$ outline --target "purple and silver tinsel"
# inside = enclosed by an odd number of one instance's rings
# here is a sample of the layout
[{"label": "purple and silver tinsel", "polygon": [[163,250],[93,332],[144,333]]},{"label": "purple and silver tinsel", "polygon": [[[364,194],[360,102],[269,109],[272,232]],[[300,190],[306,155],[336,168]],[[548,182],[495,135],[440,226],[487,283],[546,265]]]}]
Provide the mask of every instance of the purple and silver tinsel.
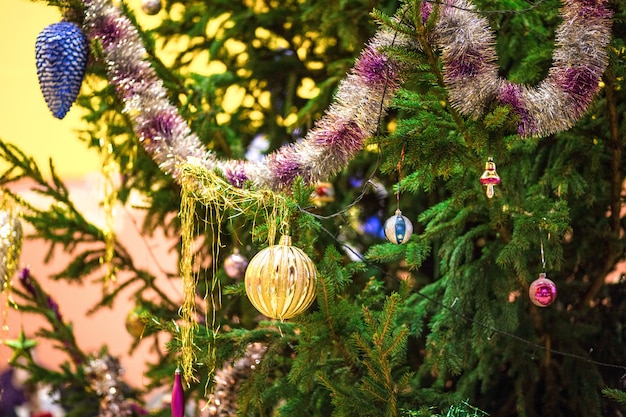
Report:
[{"label": "purple and silver tinsel", "polygon": [[89,382],[91,389],[100,397],[100,408],[98,417],[127,417],[132,415],[136,407],[124,397],[124,384],[121,378],[124,373],[124,368],[121,367],[118,359],[109,355],[90,359],[84,368],[85,376]]},{"label": "purple and silver tinsel", "polygon": [[257,342],[248,345],[244,356],[233,361],[225,363],[223,367],[216,370],[215,377],[215,387],[212,394],[208,397],[208,403],[206,409],[209,417],[228,417],[237,415],[238,405],[238,398],[239,392],[242,386],[252,375],[256,368],[261,362],[267,350],[267,346]]},{"label": "purple and silver tinsel", "polygon": [[[441,48],[446,83],[451,104],[464,115],[476,118],[482,115],[490,103],[495,102],[510,106],[519,119],[518,132],[521,137],[541,137],[566,130],[573,126],[585,112],[599,88],[600,79],[608,63],[607,48],[610,41],[612,11],[608,9],[606,0],[564,0],[561,12],[562,22],[556,30],[552,65],[546,78],[535,87],[514,84],[498,76],[497,57],[495,47],[495,36],[489,27],[487,19],[476,13],[472,4],[467,0],[447,0],[441,7],[432,35],[432,41]],[[431,3],[423,3],[422,14],[424,21],[429,18],[433,7]]]},{"label": "purple and silver tinsel", "polygon": [[326,179],[343,168],[363,147],[366,139],[374,134],[381,116],[399,86],[399,72],[395,63],[381,51],[383,47],[402,43],[402,37],[381,30],[369,43],[352,71],[339,87],[335,102],[304,139],[296,144],[284,147],[261,161],[220,161],[207,151],[198,138],[190,129],[175,107],[170,104],[161,81],[145,59],[146,51],[136,30],[128,19],[108,0],[86,0],[85,30],[90,38],[101,41],[110,81],[125,104],[127,113],[133,118],[135,131],[143,145],[163,170],[179,179],[178,164],[187,161],[199,163],[209,169],[218,169],[234,185],[239,187],[249,179],[256,187],[278,189],[287,187],[298,175],[311,184]]},{"label": "purple and silver tinsel", "polygon": [[[219,160],[208,152],[175,108],[169,103],[164,86],[145,58],[147,54],[136,29],[110,0],[84,0],[86,8],[85,30],[89,38],[99,40],[102,45],[110,81],[116,89],[134,123],[134,128],[142,144],[164,171],[180,181],[179,164],[186,161],[200,164],[211,170],[217,169],[234,185],[239,187],[249,180],[258,188],[284,189],[299,175],[308,183],[322,181],[341,170],[363,147],[366,140],[374,134],[402,79],[402,67],[384,52],[385,48],[393,45],[417,48],[410,38],[383,28],[372,38],[337,91],[334,103],[301,141],[281,148],[261,161]],[[445,80],[452,106],[464,115],[476,118],[482,115],[490,103],[495,102],[510,106],[519,117],[519,136],[544,136],[568,129],[583,115],[599,87],[599,80],[607,64],[606,48],[610,39],[611,11],[606,7],[607,0],[566,0],[561,11],[563,22],[557,30],[553,65],[547,77],[536,87],[513,84],[498,76],[495,36],[486,19],[473,11],[474,7],[468,0],[446,0],[438,14],[429,40],[441,49],[445,72]],[[431,16],[432,3],[423,2],[422,15],[424,21]]]}]

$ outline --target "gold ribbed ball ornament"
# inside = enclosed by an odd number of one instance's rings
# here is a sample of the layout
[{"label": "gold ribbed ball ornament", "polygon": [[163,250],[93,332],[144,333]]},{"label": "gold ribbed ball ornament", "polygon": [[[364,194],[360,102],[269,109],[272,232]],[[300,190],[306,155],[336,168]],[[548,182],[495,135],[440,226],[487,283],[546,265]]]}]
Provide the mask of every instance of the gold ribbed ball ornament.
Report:
[{"label": "gold ribbed ball ornament", "polygon": [[315,298],[317,275],[316,267],[312,260],[300,249],[291,245],[291,237],[283,234],[278,245],[268,247],[262,250],[251,259],[245,273],[245,287],[248,298],[256,309],[267,317],[280,320],[290,319],[303,312],[312,304]]},{"label": "gold ribbed ball ornament", "polygon": [[137,305],[130,311],[126,317],[125,322],[125,326],[127,330],[130,335],[137,339],[143,336],[146,329],[146,324],[147,320],[146,315],[148,312],[146,308],[140,305]]}]

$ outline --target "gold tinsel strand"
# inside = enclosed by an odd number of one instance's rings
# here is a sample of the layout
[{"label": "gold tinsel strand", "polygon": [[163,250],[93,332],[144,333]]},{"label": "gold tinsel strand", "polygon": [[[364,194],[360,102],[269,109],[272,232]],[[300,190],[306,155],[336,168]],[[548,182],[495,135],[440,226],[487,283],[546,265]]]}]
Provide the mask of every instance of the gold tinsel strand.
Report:
[{"label": "gold tinsel strand", "polygon": [[12,276],[18,268],[19,259],[22,243],[22,226],[19,217],[16,213],[12,203],[9,200],[9,194],[0,189],[0,287],[0,293],[9,287]]},{"label": "gold tinsel strand", "polygon": [[[195,358],[195,347],[193,341],[193,333],[197,327],[195,299],[196,295],[197,279],[193,272],[194,259],[193,248],[195,225],[195,209],[197,202],[206,208],[206,218],[202,220],[206,228],[210,228],[212,245],[211,249],[212,275],[205,299],[207,303],[206,314],[212,314],[206,321],[215,341],[218,332],[217,313],[221,306],[221,288],[217,273],[218,267],[217,262],[221,245],[221,231],[220,226],[226,212],[232,213],[233,217],[244,214],[253,215],[253,222],[262,221],[267,227],[267,243],[273,246],[277,233],[288,234],[289,211],[288,197],[269,190],[252,190],[235,187],[216,173],[207,169],[199,164],[186,163],[179,166],[181,175],[182,195],[180,212],[182,235],[181,262],[181,273],[183,281],[183,304],[181,310],[183,325],[181,329],[181,366],[184,378],[188,380],[193,377],[193,365]],[[211,362],[207,364],[210,376],[214,374],[215,366],[215,346],[212,342],[208,348],[208,355]]]},{"label": "gold tinsel strand", "polygon": [[116,273],[113,261],[115,250],[114,209],[117,198],[117,188],[114,182],[114,176],[117,172],[117,165],[113,153],[113,145],[109,136],[105,135],[101,142],[102,167],[101,171],[103,178],[103,198],[102,202],[105,221],[104,231],[105,248],[105,252],[101,262],[106,266],[106,274],[104,280],[104,286],[106,292],[111,282],[116,282]]},{"label": "gold tinsel strand", "polygon": [[196,318],[196,304],[195,300],[196,290],[196,279],[193,274],[193,249],[195,217],[195,200],[192,195],[192,183],[185,177],[181,183],[182,187],[181,205],[180,209],[181,231],[181,252],[180,269],[183,287],[183,302],[180,310],[180,314],[182,321],[180,328],[181,336],[181,363],[182,375],[186,382],[194,379],[193,375],[195,359],[195,349],[193,345],[193,335],[198,326]]}]

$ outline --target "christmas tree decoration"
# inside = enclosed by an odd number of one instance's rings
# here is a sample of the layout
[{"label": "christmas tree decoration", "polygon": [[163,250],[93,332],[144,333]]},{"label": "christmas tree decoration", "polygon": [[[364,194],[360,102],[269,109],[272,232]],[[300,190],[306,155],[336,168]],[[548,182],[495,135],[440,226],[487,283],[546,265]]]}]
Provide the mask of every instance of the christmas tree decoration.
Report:
[{"label": "christmas tree decoration", "polygon": [[[210,170],[217,169],[234,185],[240,187],[249,180],[258,188],[285,189],[299,176],[311,184],[325,180],[342,169],[364,147],[365,139],[373,135],[400,85],[403,68],[383,51],[389,47],[406,47],[420,50],[421,46],[402,33],[383,28],[372,38],[337,91],[334,103],[302,140],[279,149],[260,161],[219,160],[207,150],[167,99],[167,94],[153,69],[144,59],[146,51],[135,27],[109,0],[86,0],[85,24],[90,38],[101,42],[110,81],[115,87],[133,121],[135,131],[146,150],[163,169],[179,181],[178,161],[197,160]],[[475,6],[466,0],[449,0],[437,14],[428,39],[442,50],[446,86],[449,90],[451,105],[465,115],[476,118],[484,114],[491,102],[509,106],[520,119],[518,130],[520,137],[545,136],[568,129],[583,115],[599,88],[599,82],[608,62],[606,49],[610,39],[611,11],[604,0],[587,5],[584,0],[572,0],[565,3],[561,13],[563,22],[557,29],[553,65],[546,79],[534,88],[512,83],[499,77],[494,33],[490,29],[487,19],[475,12]],[[422,18],[425,24],[433,12],[433,4],[425,1],[422,5]],[[586,48],[577,48],[583,41]]]},{"label": "christmas tree decoration", "polygon": [[555,283],[551,280],[547,278],[545,273],[540,273],[538,278],[532,282],[529,288],[529,296],[532,303],[539,307],[546,307],[552,304],[555,300],[557,296],[557,289]]},{"label": "christmas tree decoration", "polygon": [[102,160],[101,166],[101,170],[103,181],[103,194],[102,205],[105,223],[103,232],[105,239],[105,251],[101,261],[107,270],[104,279],[104,289],[109,291],[109,284],[116,281],[116,270],[113,260],[115,253],[115,241],[116,237],[114,225],[115,219],[114,212],[114,208],[117,201],[117,188],[115,179],[119,176],[118,166],[114,158],[113,149],[113,143],[112,138],[106,134],[100,142],[100,152]]},{"label": "christmas tree decoration", "polygon": [[335,194],[334,185],[329,182],[320,182],[315,185],[315,188],[311,196],[311,201],[316,207],[320,207],[326,204],[333,202],[335,199]]},{"label": "christmas tree decoration", "polygon": [[84,367],[85,376],[90,383],[92,389],[97,393],[100,398],[100,409],[98,417],[126,417],[131,416],[133,412],[133,408],[130,402],[124,398],[124,384],[122,380],[122,376],[125,371],[121,366],[118,359],[110,355],[103,356],[90,359]]},{"label": "christmas tree decoration", "polygon": [[[475,5],[466,0],[451,0],[446,2],[434,16],[432,39],[441,49],[445,77],[444,81],[449,93],[451,105],[465,115],[477,118],[485,113],[493,101],[509,107],[519,117],[518,134],[523,137],[542,137],[568,129],[576,123],[585,112],[599,88],[601,77],[608,63],[607,48],[610,42],[612,12],[608,6],[608,1],[564,0],[561,12],[562,22],[556,30],[556,40],[552,60],[553,64],[546,78],[535,87],[516,84],[500,77],[497,59],[495,34],[490,29],[488,19],[475,11]],[[429,20],[434,9],[434,3],[422,2],[422,18],[424,23]]]},{"label": "christmas tree decoration", "polygon": [[228,277],[235,279],[240,279],[244,278],[245,274],[249,261],[246,257],[241,254],[238,249],[235,249],[233,253],[228,256],[224,261],[224,269]]},{"label": "christmas tree decoration", "polygon": [[127,315],[125,321],[125,326],[127,330],[130,335],[137,339],[143,336],[146,328],[145,313],[146,315],[147,311],[143,306],[139,305],[131,310]]},{"label": "christmas tree decoration", "polygon": [[401,211],[397,209],[394,215],[386,220],[384,226],[384,233],[386,238],[392,243],[397,244],[401,244],[409,240],[413,232],[413,226],[411,221],[406,217],[402,215]]},{"label": "christmas tree decoration", "polygon": [[[199,163],[186,163],[179,166],[182,180],[180,212],[182,239],[180,268],[183,285],[183,303],[180,310],[181,322],[181,359],[180,364],[184,379],[188,381],[194,378],[193,370],[197,347],[194,343],[194,333],[198,328],[196,308],[196,293],[198,279],[193,270],[195,259],[193,248],[194,236],[196,229],[196,221],[195,210],[198,203],[206,207],[205,225],[221,224],[227,210],[251,216],[253,220],[262,219],[266,229],[267,242],[274,242],[278,232],[282,233],[288,229],[287,219],[291,216],[290,200],[287,195],[267,190],[246,189],[233,186],[215,171],[208,170]],[[219,327],[217,319],[217,313],[221,306],[221,289],[218,271],[218,263],[214,261],[212,277],[207,284],[207,301],[210,306],[211,316],[207,323],[210,327],[214,337],[217,337]],[[212,259],[219,259],[221,243],[221,229],[211,227],[212,236],[211,255]],[[211,344],[209,349],[215,349],[215,344]],[[251,267],[247,266],[246,275]]]},{"label": "christmas tree decoration", "polygon": [[245,274],[245,287],[247,296],[254,307],[264,315],[273,319],[282,320],[293,318],[308,309],[313,302],[316,294],[317,271],[314,263],[301,249],[291,246],[291,238],[283,234],[278,245],[268,247],[262,250],[251,259]]},{"label": "christmas tree decoration", "polygon": [[18,216],[9,209],[0,209],[0,292],[8,286],[13,275],[17,269],[22,245],[22,226]]},{"label": "christmas tree decoration", "polygon": [[85,25],[89,38],[101,43],[109,79],[132,117],[135,131],[145,149],[164,171],[180,181],[180,172],[177,167],[181,161],[197,161],[210,170],[218,169],[235,186],[242,187],[249,179],[257,188],[286,189],[299,176],[310,184],[325,180],[342,169],[363,147],[367,138],[373,136],[393,97],[399,86],[400,72],[397,64],[383,52],[385,47],[410,45],[409,38],[384,28],[369,42],[344,82],[338,88],[335,103],[301,141],[284,147],[269,155],[261,161],[219,160],[209,152],[167,99],[167,93],[152,67],[143,59],[147,54],[137,30],[128,19],[109,0],[86,0]]},{"label": "christmas tree decoration", "polygon": [[73,22],[63,21],[47,26],[41,31],[36,40],[36,65],[40,88],[49,109],[56,118],[63,119],[78,96],[84,77],[89,51],[87,39],[80,27]]},{"label": "christmas tree decoration", "polygon": [[237,414],[238,406],[237,398],[241,387],[260,363],[268,347],[259,342],[249,344],[247,348],[244,356],[231,363],[227,363],[221,368],[216,370],[214,378],[215,386],[212,393],[208,399],[208,404],[206,407],[209,416],[216,417],[229,417]]},{"label": "christmas tree decoration", "polygon": [[162,3],[161,0],[142,0],[141,5],[141,10],[148,15],[155,15],[159,13],[162,7]]},{"label": "christmas tree decoration", "polygon": [[18,360],[21,356],[28,357],[32,355],[32,350],[36,348],[37,344],[38,344],[36,340],[30,339],[25,334],[23,329],[21,329],[17,339],[2,340],[2,344],[12,349],[13,351],[12,357],[10,358],[9,363],[13,363]]},{"label": "christmas tree decoration", "polygon": [[363,232],[367,235],[382,239],[384,239],[385,235],[384,226],[381,219],[378,215],[371,215],[363,220],[363,221],[357,225],[359,231]]},{"label": "christmas tree decoration", "polygon": [[494,162],[492,157],[489,157],[487,163],[486,161],[485,170],[480,178],[480,183],[486,187],[486,196],[492,199],[495,194],[494,186],[500,184],[501,180],[499,176],[496,171],[496,166]]},{"label": "christmas tree decoration", "polygon": [[185,403],[185,398],[184,389],[182,384],[181,373],[180,369],[177,368],[175,372],[174,383],[172,388],[171,397],[171,413],[172,417],[184,417]]},{"label": "christmas tree decoration", "polygon": [[[2,294],[11,319],[27,320],[33,335],[64,357],[59,367],[33,361],[26,365],[34,382],[59,387],[58,401],[70,417],[110,415],[129,410],[123,395],[147,400],[151,415],[624,416],[626,406],[602,396],[604,386],[620,387],[619,374],[626,352],[621,323],[626,322],[626,300],[619,276],[626,269],[623,188],[626,34],[616,21],[608,50],[612,67],[602,76],[610,7],[622,19],[626,0],[567,0],[526,4],[506,2],[380,0],[271,2],[189,0],[170,4],[163,0],[158,18],[147,17],[138,5],[117,0],[49,0],[68,20],[80,24],[90,41],[89,91],[82,90],[77,103],[85,114],[77,137],[87,148],[103,148],[120,168],[117,204],[124,202],[134,227],[120,230],[116,239],[86,217],[74,182],[40,168],[33,158],[3,138],[0,140],[1,183],[15,193],[30,234],[49,249],[27,251],[42,280],[55,279],[54,292],[79,283],[102,297],[56,298],[42,290],[34,274],[21,280],[23,287]],[[536,228],[545,234],[559,292],[575,295],[556,312],[519,301],[520,291],[546,303],[557,287],[529,291],[528,269],[537,266]],[[121,297],[149,310],[135,315],[126,310],[128,330],[139,337],[107,338],[102,332],[87,334],[81,312],[97,312],[118,304]],[[112,366],[94,373],[91,353],[84,353],[77,343],[104,353],[126,351],[125,360],[133,363],[136,387],[107,383],[120,381]],[[291,267],[275,252],[279,236],[291,234],[321,276],[301,290],[299,256],[290,249]],[[226,263],[237,247],[248,257],[248,245],[267,248],[273,257],[243,274],[244,281],[221,288],[242,262]],[[506,161],[505,189],[490,183],[478,184],[486,156]],[[107,263],[121,271],[111,292],[100,287]],[[290,320],[296,301],[316,297],[307,311]],[[28,350],[28,340],[16,342],[21,360],[38,354]],[[576,123],[576,128],[539,141],[536,137]],[[252,309],[254,297],[279,323]],[[419,236],[411,237],[406,224],[419,218]],[[334,184],[333,203],[325,203],[330,191],[319,187],[329,180]],[[73,303],[72,317],[61,318],[60,306]],[[489,184],[500,202],[480,195]],[[280,307],[280,294],[294,299],[289,307]],[[593,111],[577,122],[578,110],[588,106]],[[245,277],[255,268],[257,277],[250,286]],[[54,262],[45,267],[34,256]]]}]

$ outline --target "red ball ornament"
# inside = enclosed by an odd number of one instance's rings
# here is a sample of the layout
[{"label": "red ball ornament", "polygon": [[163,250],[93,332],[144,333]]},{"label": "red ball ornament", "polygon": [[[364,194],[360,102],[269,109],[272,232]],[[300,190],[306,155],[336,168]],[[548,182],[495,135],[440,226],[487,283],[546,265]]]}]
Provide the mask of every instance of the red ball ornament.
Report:
[{"label": "red ball ornament", "polygon": [[333,202],[335,198],[335,194],[334,185],[329,182],[318,182],[311,196],[311,201],[316,207],[320,207],[325,205],[325,204]]},{"label": "red ball ornament", "polygon": [[529,296],[532,303],[540,307],[546,307],[552,304],[555,300],[557,296],[557,289],[555,283],[551,280],[547,278],[545,273],[541,273],[537,279],[531,283],[529,290]]}]

